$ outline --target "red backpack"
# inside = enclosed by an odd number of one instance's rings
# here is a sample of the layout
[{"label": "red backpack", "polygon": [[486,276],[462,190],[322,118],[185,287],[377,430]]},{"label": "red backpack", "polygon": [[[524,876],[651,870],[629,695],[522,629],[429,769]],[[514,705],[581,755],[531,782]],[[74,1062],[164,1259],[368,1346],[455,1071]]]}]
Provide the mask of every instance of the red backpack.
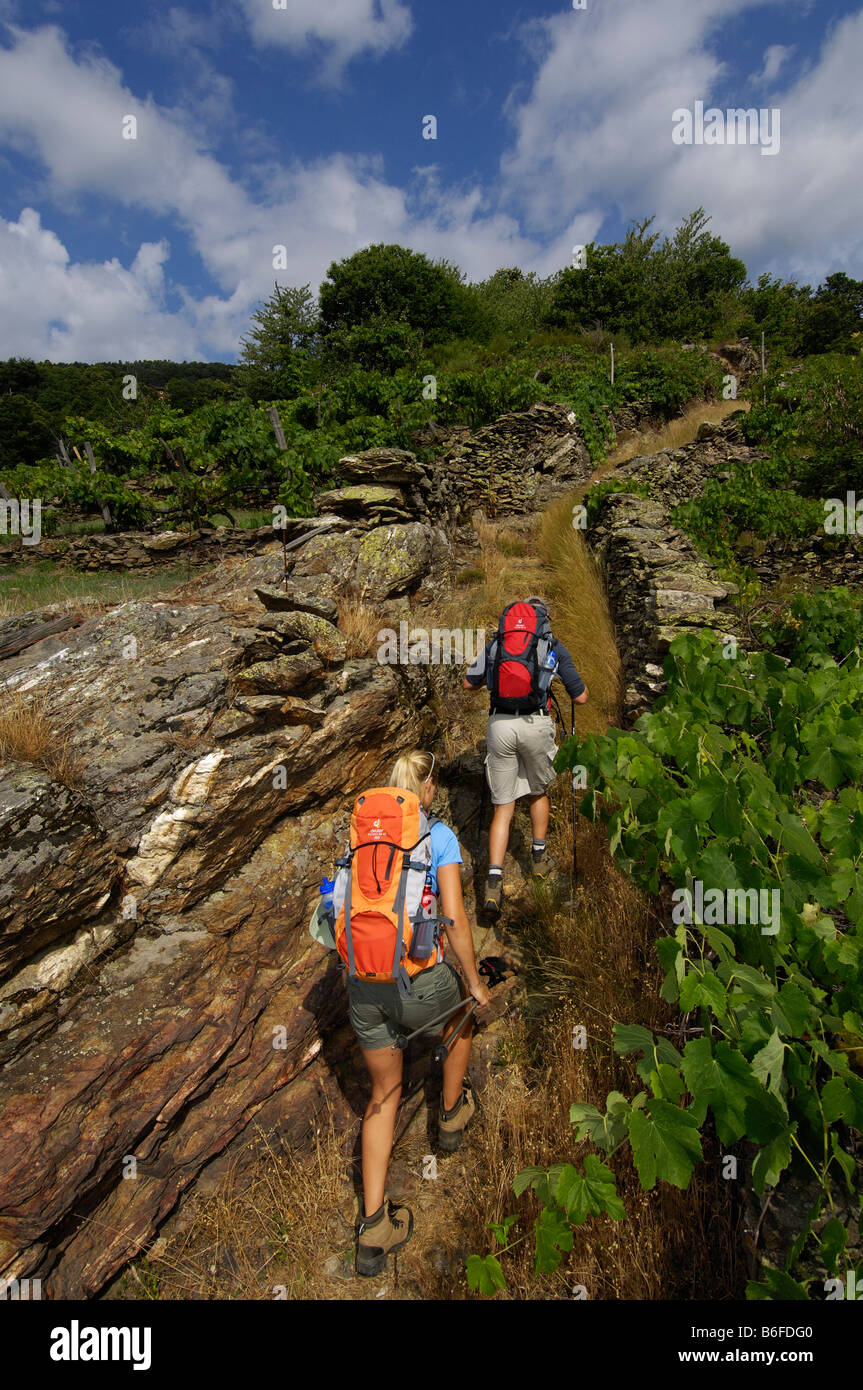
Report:
[{"label": "red backpack", "polygon": [[538,713],[547,703],[551,673],[544,669],[553,639],[547,614],[528,603],[520,601],[508,605],[501,615],[487,670],[487,684],[491,694],[492,711],[511,714]]}]

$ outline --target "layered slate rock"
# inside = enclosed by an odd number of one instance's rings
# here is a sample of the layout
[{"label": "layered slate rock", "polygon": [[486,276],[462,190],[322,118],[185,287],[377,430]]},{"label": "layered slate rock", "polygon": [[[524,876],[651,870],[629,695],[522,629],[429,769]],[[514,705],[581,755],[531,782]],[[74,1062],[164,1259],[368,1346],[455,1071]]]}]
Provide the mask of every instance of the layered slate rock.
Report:
[{"label": "layered slate rock", "polygon": [[372,657],[350,658],[338,624],[339,602],[369,586],[421,603],[444,585],[453,561],[444,532],[418,523],[377,528],[366,519],[357,527],[306,522],[286,556],[279,545],[232,559],[164,600],[126,604],[35,644],[0,663],[7,691],[39,694],[79,763],[72,789],[49,773],[10,762],[0,777],[0,1058],[0,1278],[41,1277],[44,1297],[93,1296],[144,1246],[204,1169],[249,1135],[259,1117],[274,1131],[304,1143],[318,1108],[328,1102],[339,1048],[328,1041],[324,1067],[321,1040],[344,1037],[345,993],[324,953],[305,932],[319,882],[345,841],[352,799],[363,786],[385,781],[396,756],[426,739],[435,722],[427,671],[380,665]]},{"label": "layered slate rock", "polygon": [[524,411],[502,415],[493,423],[461,439],[438,462],[435,473],[435,506],[453,516],[457,523],[469,518],[474,509],[482,509],[489,515],[522,514],[540,510],[550,499],[590,476],[592,464],[574,412],[563,405],[539,403]]},{"label": "layered slate rock", "polygon": [[735,585],[721,581],[715,571],[680,530],[669,523],[666,509],[659,503],[630,493],[610,494],[587,538],[602,566],[625,673],[624,712],[633,723],[665,689],[662,664],[673,639],[682,632],[707,628],[742,641],[743,635],[738,621],[730,611],[729,602],[737,590]]}]

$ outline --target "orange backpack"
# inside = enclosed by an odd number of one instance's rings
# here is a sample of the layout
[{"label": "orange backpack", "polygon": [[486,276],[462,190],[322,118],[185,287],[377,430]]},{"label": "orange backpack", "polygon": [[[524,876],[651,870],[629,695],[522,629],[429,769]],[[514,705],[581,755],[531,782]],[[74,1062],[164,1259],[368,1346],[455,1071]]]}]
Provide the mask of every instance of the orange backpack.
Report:
[{"label": "orange backpack", "polygon": [[337,951],[348,967],[349,978],[398,983],[400,995],[409,996],[413,976],[437,963],[441,924],[451,925],[451,919],[437,916],[437,901],[428,884],[432,861],[430,830],[436,818],[427,816],[414,792],[396,787],[372,788],[356,798],[351,818],[349,847],[340,859],[333,892],[334,932]]}]

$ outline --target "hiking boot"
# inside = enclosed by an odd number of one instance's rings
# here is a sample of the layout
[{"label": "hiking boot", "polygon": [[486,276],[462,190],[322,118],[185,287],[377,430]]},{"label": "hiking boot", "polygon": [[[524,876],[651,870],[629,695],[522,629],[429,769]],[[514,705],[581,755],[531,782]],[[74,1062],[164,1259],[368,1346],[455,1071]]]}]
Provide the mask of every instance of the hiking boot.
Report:
[{"label": "hiking boot", "polygon": [[385,1267],[387,1255],[397,1252],[407,1243],[411,1236],[413,1227],[413,1216],[409,1207],[396,1205],[386,1197],[378,1213],[370,1219],[357,1219],[356,1225],[357,1239],[356,1271],[358,1275],[368,1277],[378,1275]]},{"label": "hiking boot", "polygon": [[447,1152],[455,1151],[460,1146],[465,1130],[476,1112],[477,1108],[470,1081],[466,1077],[463,1087],[462,1095],[453,1112],[448,1115],[443,1109],[443,1096],[441,1096],[439,1115],[439,1146]]},{"label": "hiking boot", "polygon": [[483,909],[484,914],[496,920],[501,916],[502,888],[502,875],[494,875],[487,879]]},{"label": "hiking boot", "polygon": [[534,878],[543,881],[548,877],[549,869],[549,863],[547,858],[546,849],[532,849],[532,872]]}]

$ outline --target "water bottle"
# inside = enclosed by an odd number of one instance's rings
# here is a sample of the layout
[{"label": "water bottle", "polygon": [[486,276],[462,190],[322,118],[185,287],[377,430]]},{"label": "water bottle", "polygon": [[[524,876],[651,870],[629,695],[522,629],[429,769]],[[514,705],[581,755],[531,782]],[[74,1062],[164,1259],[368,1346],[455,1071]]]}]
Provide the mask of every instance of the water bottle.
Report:
[{"label": "water bottle", "polygon": [[319,891],[321,895],[321,909],[322,913],[327,919],[332,927],[334,923],[335,919],[333,900],[333,893],[336,882],[325,877],[322,880]]},{"label": "water bottle", "polygon": [[558,667],[558,657],[554,649],[550,648],[540,670],[539,679],[539,689],[542,696],[546,695],[550,689],[553,680]]}]

